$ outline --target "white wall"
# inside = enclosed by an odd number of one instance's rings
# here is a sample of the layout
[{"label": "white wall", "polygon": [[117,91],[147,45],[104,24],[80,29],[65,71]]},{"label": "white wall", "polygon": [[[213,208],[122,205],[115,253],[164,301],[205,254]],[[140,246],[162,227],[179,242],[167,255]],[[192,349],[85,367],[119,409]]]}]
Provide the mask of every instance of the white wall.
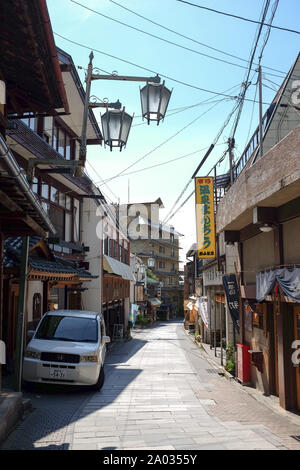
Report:
[{"label": "white wall", "polygon": [[88,288],[82,294],[83,309],[101,313],[102,309],[102,268],[103,264],[102,259],[102,242],[98,237],[96,233],[97,224],[102,220],[96,213],[97,205],[94,200],[88,198],[84,198],[82,212],[82,223],[81,227],[82,231],[82,241],[84,245],[89,247],[89,252],[86,253],[85,261],[89,263],[89,272],[93,275],[99,276],[97,277],[99,278],[83,283],[83,287]]},{"label": "white wall", "polygon": [[[31,322],[33,317],[33,297],[35,293],[39,293],[41,296],[41,301],[43,306],[43,283],[40,281],[28,281],[28,285],[27,306],[27,310],[28,314],[27,319],[28,322]],[[41,309],[41,313],[43,313],[42,308]]]}]

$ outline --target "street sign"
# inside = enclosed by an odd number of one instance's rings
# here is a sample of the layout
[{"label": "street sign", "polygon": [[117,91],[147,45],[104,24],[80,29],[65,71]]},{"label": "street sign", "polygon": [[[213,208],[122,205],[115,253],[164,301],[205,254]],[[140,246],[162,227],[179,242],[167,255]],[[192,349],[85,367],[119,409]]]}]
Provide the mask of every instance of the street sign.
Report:
[{"label": "street sign", "polygon": [[195,177],[195,191],[196,213],[197,244],[198,258],[216,258],[215,229],[214,204],[214,194],[213,177]]}]

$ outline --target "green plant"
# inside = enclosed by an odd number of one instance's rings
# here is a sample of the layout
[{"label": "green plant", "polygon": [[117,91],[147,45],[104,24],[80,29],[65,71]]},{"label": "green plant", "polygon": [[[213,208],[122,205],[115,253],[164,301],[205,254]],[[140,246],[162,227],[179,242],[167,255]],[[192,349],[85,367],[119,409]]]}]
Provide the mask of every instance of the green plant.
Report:
[{"label": "green plant", "polygon": [[236,360],[235,349],[234,345],[230,344],[228,344],[226,350],[226,363],[225,370],[226,370],[232,374],[235,375],[236,365]]},{"label": "green plant", "polygon": [[136,320],[135,324],[137,324],[141,326],[148,326],[150,322],[151,321],[143,316],[144,315],[138,314],[136,318]]}]

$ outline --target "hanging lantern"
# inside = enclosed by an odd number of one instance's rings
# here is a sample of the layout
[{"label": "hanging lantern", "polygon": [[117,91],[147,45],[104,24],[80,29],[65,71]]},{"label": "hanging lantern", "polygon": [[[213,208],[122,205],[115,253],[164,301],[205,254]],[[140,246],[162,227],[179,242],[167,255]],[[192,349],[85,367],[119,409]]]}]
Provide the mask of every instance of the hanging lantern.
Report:
[{"label": "hanging lantern", "polygon": [[110,151],[112,148],[119,147],[121,151],[126,145],[128,137],[132,122],[133,116],[131,116],[127,113],[125,113],[125,107],[123,107],[123,110],[107,110],[101,117],[104,143],[110,147]]},{"label": "hanging lantern", "polygon": [[150,121],[157,121],[157,126],[162,118],[164,119],[172,91],[171,91],[165,87],[165,80],[162,84],[149,82],[140,90],[142,111],[143,118],[145,117],[150,125]]}]

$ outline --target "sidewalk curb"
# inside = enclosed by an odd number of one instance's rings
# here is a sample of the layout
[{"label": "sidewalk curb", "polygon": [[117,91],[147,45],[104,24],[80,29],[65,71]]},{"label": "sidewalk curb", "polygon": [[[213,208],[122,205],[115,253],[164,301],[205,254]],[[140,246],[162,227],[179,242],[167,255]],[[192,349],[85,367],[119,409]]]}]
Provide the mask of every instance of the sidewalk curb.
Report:
[{"label": "sidewalk curb", "polygon": [[300,426],[300,417],[294,413],[284,409],[278,404],[273,403],[271,396],[264,396],[261,392],[254,388],[249,389],[246,385],[241,384],[238,380],[229,373],[221,366],[215,363],[208,355],[203,347],[198,343],[192,339],[191,335],[183,328],[186,335],[190,338],[193,343],[197,345],[200,351],[202,356],[214,369],[218,370],[218,374],[223,376],[233,384],[240,388],[242,391],[246,393],[255,400],[264,405],[273,411],[280,415],[285,417],[295,424]]},{"label": "sidewalk curb", "polygon": [[16,425],[21,419],[23,415],[25,410],[28,411],[31,406],[31,400],[23,400],[23,396],[21,392],[12,392],[8,391],[3,393],[1,397],[0,410],[0,444],[4,441]]}]

